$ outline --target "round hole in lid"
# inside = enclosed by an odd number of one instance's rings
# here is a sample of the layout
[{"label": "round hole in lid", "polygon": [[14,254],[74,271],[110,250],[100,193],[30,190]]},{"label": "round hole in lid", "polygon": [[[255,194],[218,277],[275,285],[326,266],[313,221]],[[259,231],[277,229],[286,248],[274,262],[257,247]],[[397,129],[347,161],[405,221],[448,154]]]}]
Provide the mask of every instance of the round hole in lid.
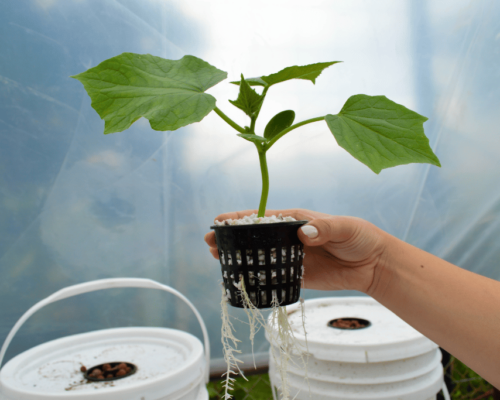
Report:
[{"label": "round hole in lid", "polygon": [[100,382],[107,382],[125,378],[130,376],[134,374],[137,370],[137,366],[129,362],[109,362],[105,363],[99,364],[87,369],[83,365],[81,370],[84,374],[84,378],[91,381]]},{"label": "round hole in lid", "polygon": [[363,329],[367,328],[371,326],[371,322],[365,319],[353,317],[346,317],[342,318],[338,318],[331,320],[327,323],[327,326],[332,328],[346,330],[356,330]]}]

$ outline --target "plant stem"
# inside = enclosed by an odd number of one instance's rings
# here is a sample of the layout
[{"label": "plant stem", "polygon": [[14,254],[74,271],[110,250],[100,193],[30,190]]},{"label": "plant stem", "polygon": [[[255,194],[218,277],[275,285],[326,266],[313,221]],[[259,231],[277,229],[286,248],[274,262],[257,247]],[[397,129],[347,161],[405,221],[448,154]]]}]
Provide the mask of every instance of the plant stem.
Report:
[{"label": "plant stem", "polygon": [[241,133],[247,133],[242,127],[237,124],[226,115],[217,107],[215,107],[214,110],[220,117],[232,127],[236,130]]},{"label": "plant stem", "polygon": [[264,217],[266,208],[268,195],[269,191],[269,176],[266,157],[266,150],[258,149],[259,158],[262,177],[262,190],[261,197],[258,214],[258,217]]},{"label": "plant stem", "polygon": [[325,119],[324,115],[323,117],[318,117],[306,120],[299,123],[293,125],[288,128],[285,129],[275,136],[268,142],[264,145],[264,147],[266,151],[279,139],[287,133],[301,126],[311,123],[323,120]]},{"label": "plant stem", "polygon": [[288,128],[283,130],[270,141],[257,147],[259,158],[262,177],[262,191],[260,203],[258,213],[258,217],[264,217],[266,208],[269,190],[269,176],[267,164],[266,153],[269,148],[280,138],[292,130],[304,125],[315,122],[319,121],[324,120],[324,117],[318,117],[307,120],[301,122],[291,126]]}]

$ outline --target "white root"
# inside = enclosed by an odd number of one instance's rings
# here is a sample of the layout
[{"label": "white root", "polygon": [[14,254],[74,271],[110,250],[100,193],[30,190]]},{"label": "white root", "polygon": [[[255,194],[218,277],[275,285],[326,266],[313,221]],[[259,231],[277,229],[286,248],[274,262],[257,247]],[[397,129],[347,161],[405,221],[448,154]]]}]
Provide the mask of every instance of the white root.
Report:
[{"label": "white root", "polygon": [[278,301],[277,296],[273,294],[272,303],[272,311],[270,319],[270,325],[267,331],[269,340],[271,344],[271,352],[281,383],[280,391],[282,400],[290,400],[290,393],[287,376],[288,363],[289,363],[292,349],[297,346],[295,342],[295,339],[287,318],[286,307],[280,307]]},{"label": "white root", "polygon": [[235,354],[240,353],[242,351],[237,349],[237,344],[241,341],[236,338],[233,333],[234,328],[230,320],[229,311],[228,313],[227,296],[222,283],[221,317],[222,321],[221,338],[223,349],[224,358],[227,366],[227,371],[221,376],[225,377],[225,381],[223,385],[225,390],[224,396],[224,400],[228,400],[232,398],[232,395],[228,392],[234,389],[234,383],[235,379],[231,375],[236,375],[240,374],[246,381],[246,379],[238,364],[243,362],[237,358]]},{"label": "white root", "polygon": [[[301,296],[300,299],[301,319],[306,348],[305,358],[303,352],[300,353],[301,361],[304,367],[304,372],[305,372],[304,376],[308,386],[309,397],[311,400],[311,392],[307,366],[309,361],[309,350],[307,337],[307,333],[305,323],[305,301]],[[303,265],[302,270],[303,272]]]},{"label": "white root", "polygon": [[[271,353],[278,373],[280,377],[281,385],[280,391],[282,400],[290,400],[290,392],[287,371],[292,352],[299,355],[303,368],[304,366],[306,379],[309,385],[307,370],[307,361],[304,357],[304,352],[300,345],[296,340],[288,320],[288,316],[286,311],[286,307],[280,307],[276,294],[273,293],[271,318],[268,325],[262,313],[252,302],[246,291],[244,281],[242,276],[240,276],[241,292],[241,296],[244,308],[247,315],[250,328],[250,339],[252,343],[252,355],[255,335],[261,328],[265,328],[271,347]],[[302,322],[304,329],[304,333],[306,336],[303,299],[301,299]]]},{"label": "white root", "polygon": [[246,314],[247,314],[250,331],[250,338],[252,349],[252,353],[254,365],[254,368],[256,368],[254,353],[254,340],[255,336],[261,327],[266,327],[266,322],[264,317],[260,311],[253,303],[249,297],[246,291],[244,280],[242,276],[240,276],[241,292],[242,301],[244,308]]}]

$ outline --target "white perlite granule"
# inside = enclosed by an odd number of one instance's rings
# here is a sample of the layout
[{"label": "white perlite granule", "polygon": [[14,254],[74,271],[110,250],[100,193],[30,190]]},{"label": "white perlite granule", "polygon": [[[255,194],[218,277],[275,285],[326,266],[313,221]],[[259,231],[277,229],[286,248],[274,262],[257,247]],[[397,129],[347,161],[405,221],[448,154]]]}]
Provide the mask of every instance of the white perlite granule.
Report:
[{"label": "white perlite granule", "polygon": [[280,213],[277,218],[275,215],[268,217],[257,217],[257,214],[253,214],[249,216],[246,216],[240,219],[229,219],[222,221],[215,220],[215,225],[219,226],[230,225],[242,225],[259,224],[272,223],[285,222],[289,222],[296,221],[296,219],[292,217],[288,216],[289,217],[284,217]]}]

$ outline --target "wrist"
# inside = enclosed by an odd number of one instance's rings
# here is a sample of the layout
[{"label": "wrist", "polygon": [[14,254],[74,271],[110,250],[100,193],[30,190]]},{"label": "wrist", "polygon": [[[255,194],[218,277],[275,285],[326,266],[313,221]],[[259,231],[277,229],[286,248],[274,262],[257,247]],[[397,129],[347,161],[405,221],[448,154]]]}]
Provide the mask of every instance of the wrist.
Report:
[{"label": "wrist", "polygon": [[377,262],[374,268],[372,282],[368,289],[365,293],[379,301],[383,299],[385,294],[389,291],[391,284],[395,279],[396,275],[396,265],[397,267],[396,255],[401,249],[398,248],[404,243],[391,235],[381,230],[380,232],[381,252]]}]

